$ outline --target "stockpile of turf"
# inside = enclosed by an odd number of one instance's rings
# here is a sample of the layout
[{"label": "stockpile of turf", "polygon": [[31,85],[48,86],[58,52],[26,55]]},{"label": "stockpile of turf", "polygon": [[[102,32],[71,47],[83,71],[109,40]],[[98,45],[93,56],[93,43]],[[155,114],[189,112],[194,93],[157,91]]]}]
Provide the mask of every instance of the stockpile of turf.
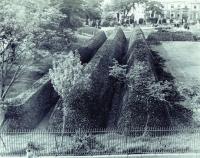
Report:
[{"label": "stockpile of turf", "polygon": [[147,39],[148,42],[152,44],[159,44],[159,41],[194,41],[194,37],[192,33],[191,32],[183,31],[172,32],[168,31],[165,31],[161,30],[163,31],[154,32],[149,35]]},{"label": "stockpile of turf", "polygon": [[[83,72],[83,75],[78,84],[73,87],[73,89],[66,99],[65,97],[66,102],[63,103],[66,108],[66,114],[65,121],[66,119],[65,129],[75,129],[82,128],[86,129],[97,128],[106,128],[110,109],[111,108],[112,100],[114,94],[114,90],[113,86],[115,81],[110,78],[109,74],[110,68],[113,64],[113,58],[121,63],[123,58],[125,54],[126,40],[123,30],[119,29],[111,36],[107,40],[94,56],[90,62],[86,66]],[[55,109],[50,121],[50,127],[56,129],[60,129],[62,126],[62,122],[57,120],[60,116],[61,112],[60,111],[62,105],[58,105]]]},{"label": "stockpile of turf", "polygon": [[103,44],[106,40],[107,38],[104,32],[102,31],[98,31],[100,32],[97,32],[95,36],[91,39],[90,39],[86,45],[87,46],[80,47],[78,50],[79,55],[80,53],[81,62],[84,63],[88,63],[90,61],[97,51]]}]

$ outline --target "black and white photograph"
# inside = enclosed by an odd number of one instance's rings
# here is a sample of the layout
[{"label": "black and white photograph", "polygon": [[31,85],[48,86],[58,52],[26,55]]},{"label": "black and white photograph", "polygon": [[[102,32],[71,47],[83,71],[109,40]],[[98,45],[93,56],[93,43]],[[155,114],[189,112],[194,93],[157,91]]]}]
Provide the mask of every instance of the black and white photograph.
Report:
[{"label": "black and white photograph", "polygon": [[200,0],[0,0],[0,158],[93,158],[196,158],[200,157]]}]

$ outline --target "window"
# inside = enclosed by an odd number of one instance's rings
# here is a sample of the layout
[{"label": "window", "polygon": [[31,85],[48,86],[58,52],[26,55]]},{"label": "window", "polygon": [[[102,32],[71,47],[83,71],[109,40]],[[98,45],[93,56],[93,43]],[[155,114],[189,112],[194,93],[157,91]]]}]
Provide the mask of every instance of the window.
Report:
[{"label": "window", "polygon": [[197,9],[197,6],[195,4],[194,9]]},{"label": "window", "polygon": [[171,5],[171,8],[174,8],[174,5]]}]

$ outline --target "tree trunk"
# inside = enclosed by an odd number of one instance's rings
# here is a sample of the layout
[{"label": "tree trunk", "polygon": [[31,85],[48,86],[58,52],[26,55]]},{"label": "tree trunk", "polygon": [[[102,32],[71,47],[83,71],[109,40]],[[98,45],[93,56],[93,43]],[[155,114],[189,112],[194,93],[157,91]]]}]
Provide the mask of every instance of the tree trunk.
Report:
[{"label": "tree trunk", "polygon": [[65,130],[66,120],[66,108],[64,104],[62,102],[63,106],[63,119],[62,132],[61,140],[60,147],[62,147],[64,139]]},{"label": "tree trunk", "polygon": [[147,111],[148,115],[147,113],[147,118],[144,129],[143,137],[145,137],[148,133],[148,126],[150,119],[150,115],[149,108],[150,110],[149,105],[149,96],[147,99]]},{"label": "tree trunk", "polygon": [[86,25],[89,25],[89,18],[90,17],[86,16]]},{"label": "tree trunk", "polygon": [[146,123],[144,129],[143,137],[147,136],[148,132],[148,126],[150,119],[150,114],[148,114],[147,117]]}]

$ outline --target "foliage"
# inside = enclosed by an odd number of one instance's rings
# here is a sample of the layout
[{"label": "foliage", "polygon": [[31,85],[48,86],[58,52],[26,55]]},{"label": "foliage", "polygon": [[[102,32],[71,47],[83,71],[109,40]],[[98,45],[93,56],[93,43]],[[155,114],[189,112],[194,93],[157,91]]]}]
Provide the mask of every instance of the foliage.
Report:
[{"label": "foliage", "polygon": [[122,12],[123,13],[125,18],[127,17],[127,15],[132,8],[135,8],[135,5],[138,4],[143,4],[147,2],[147,0],[122,0],[124,1],[120,0],[113,0],[111,1],[112,3],[112,7],[114,11]]},{"label": "foliage", "polygon": [[161,17],[164,13],[163,12],[164,5],[163,7],[162,3],[155,1],[149,1],[146,5],[146,11],[150,13],[152,18],[153,16],[154,18],[155,13],[157,15],[161,15]]},{"label": "foliage", "polygon": [[101,5],[101,4],[103,0],[86,0],[86,8],[85,6],[86,17],[87,17],[92,20],[101,19],[102,10]]},{"label": "foliage", "polygon": [[75,24],[73,22],[73,18],[78,16],[79,17],[83,17],[84,13],[84,7],[85,3],[84,0],[56,0],[54,1],[52,0],[52,2],[54,5],[58,5],[60,11],[66,16],[63,20],[62,25],[63,28],[74,28],[75,26]]},{"label": "foliage", "polygon": [[102,22],[102,26],[105,27],[109,27],[110,26],[110,22],[106,20]]},{"label": "foliage", "polygon": [[105,147],[98,141],[96,139],[94,135],[81,132],[77,132],[74,137],[73,148],[73,152],[74,150],[75,154],[79,155],[90,154],[94,152],[98,152],[102,151]]},{"label": "foliage", "polygon": [[137,88],[136,89],[140,86],[142,85],[144,90],[145,88],[150,81],[148,77],[147,79],[147,76],[143,76],[143,74],[147,74],[148,72],[148,66],[149,65],[145,64],[145,62],[139,62],[136,64],[135,65],[134,69],[131,69],[127,75],[127,83],[129,87],[129,88],[133,89]]},{"label": "foliage", "polygon": [[55,52],[60,51],[67,47],[73,39],[73,35],[71,30],[61,28],[60,23],[65,17],[59,10],[57,5],[53,5],[49,0],[45,1],[39,0],[31,1],[33,0],[2,0],[0,3],[0,25],[1,51],[1,73],[2,80],[1,93],[1,97],[3,100],[11,87],[19,76],[22,70],[24,65],[31,64],[32,60],[39,56],[43,55],[50,52]]},{"label": "foliage", "polygon": [[185,100],[188,105],[186,105],[190,107],[192,106],[194,108],[199,108],[200,102],[200,84],[196,84],[200,82],[198,81],[197,81],[191,84],[177,83],[178,91],[180,92],[181,96],[183,96]]},{"label": "foliage", "polygon": [[151,97],[155,98],[161,101],[167,101],[166,99],[167,95],[168,97],[171,90],[172,90],[172,86],[171,83],[170,83],[167,81],[158,81],[160,82],[151,83],[148,87],[149,93],[148,91],[148,96]]},{"label": "foliage", "polygon": [[104,18],[103,23],[102,21],[102,26],[106,27],[113,26],[115,26],[111,24],[117,23],[117,19],[112,13],[108,13]]},{"label": "foliage", "polygon": [[28,142],[27,147],[27,149],[35,151],[38,151],[42,149],[43,148],[39,145],[33,142]]},{"label": "foliage", "polygon": [[121,82],[124,82],[126,79],[127,65],[120,65],[114,58],[113,62],[113,66],[110,67],[109,76],[111,76]]},{"label": "foliage", "polygon": [[55,61],[53,63],[53,67],[49,72],[51,80],[52,83],[55,89],[62,98],[65,98],[69,93],[72,89],[73,87],[78,81],[82,73],[83,67],[83,65],[81,65],[80,58],[78,54],[73,54],[73,52],[70,52],[64,59],[63,56]]},{"label": "foliage", "polygon": [[[17,36],[13,34],[8,33],[2,29],[1,31],[0,44],[1,45],[0,52],[0,66],[1,72],[0,70],[1,80],[0,82],[1,86],[1,101],[4,101],[10,89],[21,74],[25,64],[28,60],[30,62],[32,55],[32,51],[34,48],[34,44],[30,41],[28,40],[32,37],[28,36],[24,37],[21,36],[20,35],[18,39]],[[23,38],[25,39],[20,39]]]},{"label": "foliage", "polygon": [[[58,0],[54,2],[54,4],[58,4],[59,2],[59,8],[62,13],[66,15],[66,17],[63,21],[62,25],[64,26],[62,27],[67,27],[74,28],[79,27],[81,26],[83,22],[82,19],[86,19],[86,23],[88,24],[89,23],[88,19],[93,20],[101,19],[101,12],[102,14],[101,4],[103,0],[65,0]],[[74,20],[75,19],[77,20]]]},{"label": "foliage", "polygon": [[67,51],[71,46],[71,42],[76,40],[76,39],[71,29],[62,29],[64,30],[56,29],[47,29],[43,28],[37,32],[35,32],[34,41],[36,43],[36,47],[41,50],[47,51],[53,54],[54,54],[58,52]]}]

